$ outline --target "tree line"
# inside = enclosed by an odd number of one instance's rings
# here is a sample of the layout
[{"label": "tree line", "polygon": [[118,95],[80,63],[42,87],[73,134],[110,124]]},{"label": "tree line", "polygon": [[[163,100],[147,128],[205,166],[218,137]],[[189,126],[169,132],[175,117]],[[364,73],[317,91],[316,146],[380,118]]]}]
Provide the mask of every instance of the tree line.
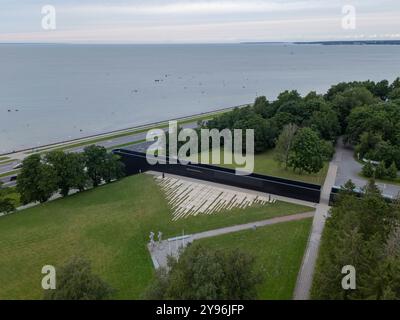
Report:
[{"label": "tree line", "polygon": [[[400,199],[392,203],[386,202],[373,180],[364,189],[364,194],[361,198],[354,193],[355,185],[350,181],[345,185],[333,207],[327,220],[321,244],[311,295],[315,299],[374,299],[400,299]],[[355,289],[345,291],[342,286],[343,277],[342,268],[348,265],[355,267]]]},{"label": "tree line", "polygon": [[21,172],[18,175],[16,188],[20,195],[21,203],[26,204],[38,201],[42,203],[45,202],[58,192],[64,197],[68,195],[71,190],[77,190],[82,191],[89,187],[96,187],[103,182],[108,183],[113,180],[121,178],[124,174],[124,167],[118,156],[108,152],[104,147],[92,145],[85,148],[82,153],[65,152],[59,150],[51,151],[43,155],[39,154],[34,154],[29,156],[23,160]]},{"label": "tree line", "polygon": [[376,161],[384,161],[386,170],[394,164],[399,169],[400,162],[400,78],[398,78],[392,84],[386,80],[378,82],[368,81],[343,82],[332,86],[324,95],[311,92],[303,97],[295,90],[282,92],[275,101],[269,102],[265,96],[258,97],[253,104],[243,108],[237,108],[229,112],[222,114],[202,125],[208,128],[227,129],[255,129],[255,152],[259,153],[275,147],[276,158],[283,166],[308,173],[317,172],[323,167],[323,161],[330,159],[333,154],[333,147],[339,136],[343,135],[345,143],[353,144],[360,156]]}]

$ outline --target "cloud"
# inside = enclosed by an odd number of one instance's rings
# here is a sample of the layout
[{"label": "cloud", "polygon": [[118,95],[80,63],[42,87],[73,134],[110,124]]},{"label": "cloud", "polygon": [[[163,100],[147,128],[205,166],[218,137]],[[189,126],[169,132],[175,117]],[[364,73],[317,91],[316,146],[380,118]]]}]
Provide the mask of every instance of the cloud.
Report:
[{"label": "cloud", "polygon": [[69,6],[62,8],[62,11],[88,14],[89,13],[127,14],[146,15],[176,15],[199,14],[221,14],[244,13],[277,12],[304,10],[310,10],[320,8],[338,7],[338,4],[331,1],[312,0],[304,1],[295,0],[287,1],[235,0],[216,1],[198,1],[172,1],[160,3],[145,3],[131,4],[109,5],[101,5],[93,4],[89,5]]}]

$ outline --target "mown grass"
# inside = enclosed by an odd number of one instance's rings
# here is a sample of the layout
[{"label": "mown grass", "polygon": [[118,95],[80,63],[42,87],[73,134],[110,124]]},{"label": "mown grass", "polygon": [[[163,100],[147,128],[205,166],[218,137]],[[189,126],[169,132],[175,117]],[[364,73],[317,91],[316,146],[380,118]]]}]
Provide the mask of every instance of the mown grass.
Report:
[{"label": "mown grass", "polygon": [[256,268],[262,271],[264,278],[258,289],[258,298],[271,300],[280,299],[288,300],[292,299],[297,277],[299,271],[306,246],[312,222],[311,218],[302,220],[294,221],[272,225],[253,230],[249,230],[201,240],[199,242],[208,247],[222,249],[238,249],[251,254],[256,257]]},{"label": "mown grass", "polygon": [[[44,265],[53,265],[57,268],[74,256],[80,255],[92,261],[93,270],[116,289],[115,299],[138,299],[152,277],[153,267],[146,245],[150,231],[162,231],[165,238],[180,235],[183,230],[186,234],[278,216],[310,211],[309,207],[280,202],[263,206],[256,206],[246,209],[239,209],[208,216],[199,216],[173,222],[169,206],[162,192],[151,176],[143,174],[126,178],[120,181],[47,203],[9,215],[0,218],[0,299],[40,299],[42,295],[41,282],[42,277],[41,270]],[[288,240],[292,237],[289,231]]]},{"label": "mown grass", "polygon": [[[315,174],[301,173],[293,171],[292,169],[286,168],[274,159],[275,154],[275,150],[269,150],[262,153],[254,154],[254,172],[257,173],[276,177],[305,182],[320,185],[324,183],[327,173],[329,166],[327,162],[324,163],[324,167],[319,172]],[[224,153],[221,149],[221,157],[220,155],[221,162],[216,164],[225,167],[232,168],[236,168],[240,169],[242,166],[235,164],[228,164],[224,163]],[[197,156],[194,156],[190,158],[198,162],[199,160]],[[210,153],[210,163],[212,163]]]}]

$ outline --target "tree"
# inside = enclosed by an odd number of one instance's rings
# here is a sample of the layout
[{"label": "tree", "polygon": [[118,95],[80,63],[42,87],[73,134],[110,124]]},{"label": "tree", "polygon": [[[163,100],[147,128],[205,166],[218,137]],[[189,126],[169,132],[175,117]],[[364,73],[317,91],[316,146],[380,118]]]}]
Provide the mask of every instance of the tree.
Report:
[{"label": "tree", "polygon": [[114,291],[110,286],[99,277],[92,273],[90,261],[82,258],[76,257],[66,263],[56,274],[56,289],[46,291],[43,298],[46,300],[104,300],[110,298]]},{"label": "tree", "polygon": [[124,168],[123,164],[119,161],[119,157],[115,155],[107,153],[107,151],[104,147],[92,145],[85,148],[84,151],[85,162],[87,170],[87,174],[92,181],[93,186],[96,187],[104,180],[107,183],[114,179],[121,178],[124,174]]},{"label": "tree", "polygon": [[[398,270],[392,263],[390,272],[384,271],[389,264],[381,264],[385,259],[383,254],[393,231],[399,225],[399,211],[396,206],[386,202],[374,182],[370,181],[364,191],[364,195],[360,197],[350,191],[341,191],[332,208],[325,227],[318,258],[311,296],[316,299],[381,299],[385,297],[393,297],[393,293],[400,292],[393,289],[398,288]],[[343,290],[341,283],[343,276],[341,270],[344,265],[351,265],[355,267],[357,272],[357,290]],[[397,246],[398,236],[395,237],[391,243]],[[395,283],[393,287],[387,284]]]},{"label": "tree", "polygon": [[21,203],[26,204],[37,201],[42,203],[47,201],[58,189],[58,179],[56,171],[53,166],[42,161],[40,154],[35,154],[29,156],[22,161],[22,168],[17,180],[17,190],[21,196]]},{"label": "tree", "polygon": [[372,178],[373,177],[375,172],[374,167],[370,161],[369,161],[363,166],[362,171],[362,175],[368,178]]},{"label": "tree", "polygon": [[341,93],[339,93],[333,98],[332,103],[333,109],[337,112],[342,129],[343,131],[347,126],[347,118],[353,108],[373,104],[376,100],[371,92],[367,89],[363,87],[353,87],[355,88],[350,88]]},{"label": "tree", "polygon": [[[254,146],[255,152],[261,152],[265,150],[274,146],[274,142],[276,135],[275,130],[269,121],[266,120],[254,113],[252,113],[241,119],[235,122],[233,128],[236,129],[242,129],[244,135],[246,129],[254,129]],[[245,143],[246,139],[243,138],[243,150],[247,149],[246,148]]]},{"label": "tree", "polygon": [[4,182],[0,181],[0,213],[4,213],[7,214],[12,212],[15,211],[15,204],[13,199],[8,196],[8,194],[7,189],[3,189],[2,187],[3,183]]},{"label": "tree", "polygon": [[254,103],[253,108],[255,113],[260,115],[264,118],[266,118],[268,117],[269,107],[269,103],[265,96],[259,96],[261,97],[257,97]]},{"label": "tree", "polygon": [[84,189],[88,179],[87,175],[85,171],[85,163],[83,155],[78,153],[66,153],[62,151],[52,151],[47,153],[45,157],[47,163],[51,164],[55,170],[58,178],[58,186],[63,197],[69,194],[70,189],[75,188],[80,190]]},{"label": "tree", "polygon": [[289,159],[288,165],[295,170],[299,169],[301,173],[303,171],[309,173],[316,173],[320,171],[323,166],[324,150],[323,141],[319,138],[317,133],[310,128],[302,128],[297,133],[293,143],[292,152]]},{"label": "tree", "polygon": [[396,166],[395,162],[392,162],[392,164],[390,166],[387,170],[387,176],[391,179],[396,179],[397,177],[398,170]]},{"label": "tree", "polygon": [[253,299],[257,297],[257,286],[262,279],[261,272],[255,270],[255,258],[247,253],[236,250],[227,251],[225,250],[217,250],[201,246],[202,245],[193,244],[186,248],[178,260],[171,258],[168,264],[169,272],[162,270],[157,273],[153,281],[147,290],[144,296],[147,299],[204,300],[215,300],[230,299],[234,300]]},{"label": "tree", "polygon": [[106,159],[103,174],[103,179],[108,183],[115,179],[119,179],[123,177],[124,175],[124,164],[120,161],[120,157],[111,153],[108,153]]},{"label": "tree", "polygon": [[321,110],[314,112],[309,122],[309,126],[314,130],[319,133],[322,138],[326,140],[332,141],[336,141],[337,138],[341,130],[340,125],[337,114],[332,108],[328,106],[324,106]]},{"label": "tree", "polygon": [[89,177],[92,181],[93,186],[96,187],[101,183],[103,177],[104,165],[106,161],[107,155],[107,150],[103,147],[98,146],[94,145],[89,146],[84,148],[85,163],[87,169],[87,173]]},{"label": "tree", "polygon": [[376,168],[375,171],[375,178],[381,179],[385,177],[386,175],[386,167],[384,162],[382,160]]},{"label": "tree", "polygon": [[275,150],[275,158],[280,164],[284,163],[286,168],[288,165],[289,158],[295,136],[296,133],[298,129],[297,125],[293,124],[289,124],[284,127],[282,131],[277,140]]}]

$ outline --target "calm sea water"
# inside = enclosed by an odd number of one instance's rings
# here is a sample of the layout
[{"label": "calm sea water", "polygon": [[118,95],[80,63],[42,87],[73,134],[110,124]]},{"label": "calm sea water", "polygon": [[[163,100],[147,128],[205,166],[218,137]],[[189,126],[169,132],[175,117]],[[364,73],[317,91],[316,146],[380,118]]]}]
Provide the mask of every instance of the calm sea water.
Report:
[{"label": "calm sea water", "polygon": [[303,94],[311,90],[323,92],[332,84],[342,81],[392,79],[400,75],[400,46],[341,46],[295,45],[157,45],[150,46],[124,45],[21,45],[1,44],[0,49],[0,153],[98,133],[217,109],[252,102],[257,95],[265,95],[271,99],[284,89],[297,89]]}]

